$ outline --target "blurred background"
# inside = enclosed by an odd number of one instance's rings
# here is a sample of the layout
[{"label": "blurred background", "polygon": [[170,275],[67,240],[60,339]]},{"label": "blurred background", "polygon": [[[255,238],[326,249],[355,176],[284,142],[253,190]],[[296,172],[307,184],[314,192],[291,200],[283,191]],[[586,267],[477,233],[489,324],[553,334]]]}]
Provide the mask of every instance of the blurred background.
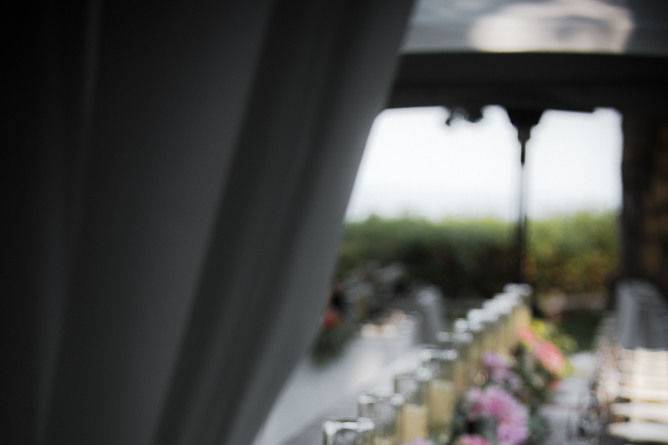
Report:
[{"label": "blurred background", "polygon": [[319,428],[318,417],[323,414],[354,412],[352,393],[375,380],[389,364],[440,328],[438,318],[429,316],[436,310],[448,321],[460,316],[516,278],[516,234],[520,199],[527,201],[526,256],[523,269],[525,280],[534,287],[536,310],[553,322],[569,339],[571,352],[589,350],[600,320],[609,301],[609,289],[615,277],[619,252],[617,223],[621,200],[622,131],[620,114],[613,109],[598,109],[591,113],[547,111],[533,130],[527,147],[526,182],[520,192],[519,145],[515,129],[503,107],[488,106],[478,120],[460,118],[448,109],[436,107],[385,110],[377,117],[369,137],[347,212],[329,303],[308,356],[303,359],[279,399],[255,444],[267,444],[279,437],[289,444],[309,435],[308,421],[314,421],[311,429]]},{"label": "blurred background", "polygon": [[[337,274],[339,280],[370,263],[385,265],[396,261],[405,268],[408,279],[437,285],[446,299],[485,298],[513,279],[514,232],[518,214],[518,144],[515,131],[502,107],[486,107],[480,121],[473,123],[459,120],[447,126],[448,111],[441,108],[387,110],[378,117],[371,134],[349,207]],[[547,111],[534,129],[528,145],[526,197],[528,203],[527,256],[524,267],[525,280],[534,287],[543,311],[552,318],[560,318],[568,312],[603,308],[606,300],[606,289],[614,275],[618,259],[617,215],[621,202],[621,117],[615,110],[599,109],[592,113]]]}]

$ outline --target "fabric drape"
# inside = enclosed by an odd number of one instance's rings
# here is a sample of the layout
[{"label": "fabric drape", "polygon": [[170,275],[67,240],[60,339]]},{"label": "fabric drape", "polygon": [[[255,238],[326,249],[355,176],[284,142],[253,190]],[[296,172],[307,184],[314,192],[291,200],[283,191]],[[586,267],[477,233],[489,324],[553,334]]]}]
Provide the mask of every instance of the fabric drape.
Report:
[{"label": "fabric drape", "polygon": [[341,224],[368,131],[388,92],[411,2],[398,0],[354,1],[190,1],[166,2],[55,2],[37,11],[19,13],[21,54],[7,127],[9,138],[5,194],[13,228],[4,231],[10,262],[4,311],[10,356],[3,379],[7,396],[3,415],[10,425],[11,444],[251,444],[280,388],[317,330],[337,250]]}]

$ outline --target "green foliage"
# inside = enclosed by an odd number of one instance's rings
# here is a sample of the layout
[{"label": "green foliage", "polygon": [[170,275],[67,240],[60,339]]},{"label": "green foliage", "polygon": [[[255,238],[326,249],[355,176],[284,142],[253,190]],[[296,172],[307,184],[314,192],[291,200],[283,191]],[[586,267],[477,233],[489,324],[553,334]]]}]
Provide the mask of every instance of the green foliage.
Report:
[{"label": "green foliage", "polygon": [[512,225],[492,219],[466,220],[447,220],[437,223],[415,218],[387,219],[372,217],[364,221],[347,224],[340,253],[338,273],[342,275],[368,261],[373,261],[383,264],[398,261],[405,265],[413,278],[440,286],[449,295],[470,292],[478,294],[487,294],[495,291],[506,282],[511,280],[513,262],[508,260],[512,254]]},{"label": "green foliage", "polygon": [[[514,224],[494,219],[450,219],[438,222],[415,218],[384,219],[370,216],[366,221],[346,223],[337,272],[341,276],[369,261],[385,264],[398,261],[404,264],[412,278],[437,285],[449,296],[465,295],[486,296],[498,291],[503,284],[513,280],[514,236]],[[526,276],[537,292],[558,289],[567,292],[595,292],[604,290],[605,281],[616,267],[618,252],[615,214],[609,212],[597,214],[585,213],[529,222]]]},{"label": "green foliage", "polygon": [[584,213],[532,222],[529,227],[528,254],[526,272],[528,281],[541,291],[555,288],[567,293],[582,293],[603,291],[606,280],[615,270],[618,260],[618,240],[616,215],[610,212],[596,214]]},{"label": "green foliage", "polygon": [[575,336],[571,335],[570,332],[565,332],[562,328],[561,324],[557,325],[540,319],[534,319],[531,323],[531,328],[538,336],[555,344],[565,355],[569,355],[577,351],[578,351],[578,344]]},{"label": "green foliage", "polygon": [[596,336],[597,331],[603,315],[600,311],[584,310],[569,311],[562,314],[557,324],[559,331],[575,340],[576,347],[575,350],[566,352],[572,352],[592,350],[594,347],[593,341]]}]

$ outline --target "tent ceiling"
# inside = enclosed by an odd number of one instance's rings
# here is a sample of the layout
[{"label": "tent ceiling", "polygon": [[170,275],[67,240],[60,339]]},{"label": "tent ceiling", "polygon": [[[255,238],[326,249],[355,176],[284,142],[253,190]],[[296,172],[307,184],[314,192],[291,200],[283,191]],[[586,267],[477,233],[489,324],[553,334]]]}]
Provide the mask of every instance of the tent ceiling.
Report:
[{"label": "tent ceiling", "polygon": [[557,109],[579,111],[590,111],[597,107],[612,107],[622,110],[630,110],[665,115],[668,110],[668,58],[639,56],[554,53],[527,53],[509,54],[508,53],[430,53],[403,55],[395,80],[389,103],[390,107],[435,106],[458,107],[473,109],[488,105],[501,105],[508,108],[533,109]]},{"label": "tent ceiling", "polygon": [[409,29],[403,44],[401,62],[390,99],[389,107],[438,105],[471,109],[494,104],[517,109],[556,109],[588,111],[601,106],[663,115],[668,115],[668,1],[632,0],[418,0]]},{"label": "tent ceiling", "polygon": [[668,2],[661,0],[542,0],[538,1],[518,0],[418,0],[403,48],[403,53],[436,52],[574,52],[668,56]]}]

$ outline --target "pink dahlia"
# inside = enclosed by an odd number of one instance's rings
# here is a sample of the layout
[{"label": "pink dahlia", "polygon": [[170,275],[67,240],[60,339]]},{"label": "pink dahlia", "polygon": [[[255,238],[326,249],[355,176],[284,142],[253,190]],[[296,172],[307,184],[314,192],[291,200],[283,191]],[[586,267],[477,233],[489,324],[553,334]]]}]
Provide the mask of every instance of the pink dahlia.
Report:
[{"label": "pink dahlia", "polygon": [[481,436],[477,435],[464,435],[459,437],[455,444],[456,445],[491,445],[490,442]]},{"label": "pink dahlia", "polygon": [[510,361],[498,354],[489,352],[483,356],[483,364],[490,379],[494,382],[499,384],[508,383],[512,385],[512,380],[514,380],[514,374],[511,369]]},{"label": "pink dahlia", "polygon": [[531,349],[538,343],[539,339],[535,332],[530,328],[525,328],[518,329],[518,335],[522,343],[530,349]]},{"label": "pink dahlia", "polygon": [[551,342],[547,341],[542,341],[534,348],[534,354],[544,368],[556,376],[561,376],[564,374],[566,367],[566,360],[559,348]]}]

